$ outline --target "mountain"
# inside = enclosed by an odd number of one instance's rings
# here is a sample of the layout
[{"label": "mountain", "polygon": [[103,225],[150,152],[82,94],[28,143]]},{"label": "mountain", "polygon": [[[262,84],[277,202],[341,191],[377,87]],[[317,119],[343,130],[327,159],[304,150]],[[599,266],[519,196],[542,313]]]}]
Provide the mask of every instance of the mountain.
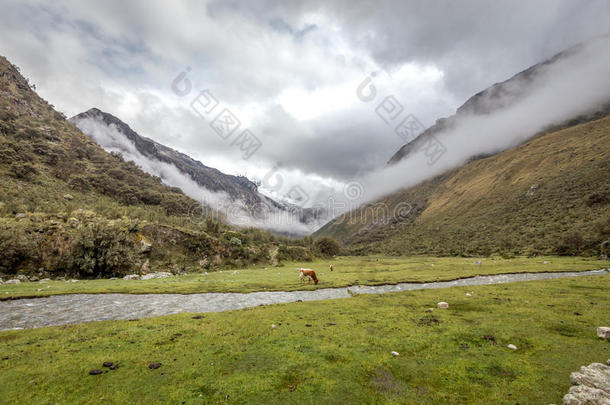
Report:
[{"label": "mountain", "polygon": [[325,225],[314,236],[333,236],[354,253],[416,254],[421,253],[441,255],[538,254],[598,254],[602,242],[610,239],[610,116],[601,119],[542,134],[526,143],[492,156],[471,161],[463,166],[349,212]]},{"label": "mountain", "polygon": [[[413,152],[417,150],[431,137],[449,131],[457,126],[461,121],[472,117],[489,115],[511,107],[533,94],[538,89],[534,85],[538,79],[544,76],[547,70],[568,59],[575,56],[584,51],[586,46],[594,45],[598,43],[610,41],[610,36],[606,35],[594,39],[586,43],[579,44],[557,54],[549,59],[528,68],[505,81],[495,84],[472,96],[462,105],[457,109],[455,114],[449,117],[438,119],[435,123],[420,134],[413,140],[404,145],[389,159],[388,164],[394,164],[409,156]],[[572,117],[565,117],[564,122],[556,122],[557,126],[565,126],[602,117],[610,110],[610,96],[609,94],[606,104],[592,110],[580,116]]]},{"label": "mountain", "polygon": [[105,149],[115,151],[125,155],[131,153],[130,146],[120,140],[104,138],[95,129],[95,124],[100,125],[104,128],[113,128],[133,145],[140,154],[149,159],[167,163],[174,166],[183,173],[189,176],[201,186],[213,192],[226,192],[232,199],[241,200],[250,205],[254,206],[261,203],[264,198],[257,191],[257,185],[246,178],[242,176],[227,175],[214,168],[209,167],[184,154],[138,134],[122,121],[116,117],[97,108],[93,108],[70,118],[70,121]]},{"label": "mountain", "polygon": [[[0,276],[22,272],[39,277],[67,275],[73,277],[101,277],[120,276],[129,272],[168,271],[212,269],[224,266],[243,266],[276,262],[272,252],[281,252],[277,259],[286,258],[285,251],[294,257],[311,257],[308,248],[302,240],[287,240],[256,229],[237,229],[226,224],[221,214],[213,210],[202,213],[195,210],[200,204],[177,188],[166,185],[160,179],[143,171],[132,162],[127,162],[118,154],[108,153],[83,133],[37,94],[17,68],[4,57],[0,58]],[[151,148],[163,149],[151,143]]]},{"label": "mountain", "polygon": [[[228,220],[243,226],[244,221],[252,225],[269,229],[283,235],[301,235],[310,233],[309,229],[317,229],[317,223],[323,219],[324,214],[320,209],[302,208],[285,201],[278,202],[260,193],[256,184],[245,177],[225,174],[214,168],[209,167],[185,154],[163,145],[153,140],[138,134],[117,117],[95,108],[71,117],[70,121],[107,151],[121,154],[127,160],[133,161],[146,172],[160,177],[166,184],[180,188],[188,195],[197,200],[204,198],[213,206],[227,212]],[[285,224],[293,217],[300,227],[296,227]],[[240,209],[236,219],[232,216],[236,203]],[[272,222],[278,218],[284,219],[279,223]]]},{"label": "mountain", "polygon": [[[336,238],[352,253],[365,253],[463,255],[560,253],[565,254],[598,254],[601,243],[610,238],[610,99],[610,93],[600,91],[577,113],[567,114],[556,121],[556,115],[546,114],[554,120],[540,132],[529,134],[529,140],[505,150],[485,155],[470,154],[470,159],[443,173],[364,205],[333,220],[317,231],[314,236],[330,236]],[[552,80],[572,79],[582,58],[598,56],[592,50],[607,52],[610,37],[605,36],[567,50],[471,97],[451,117],[441,119],[399,150],[387,163],[391,166],[415,157],[414,153],[433,137],[448,139],[455,134],[452,130],[466,122],[484,122],[513,109],[527,99],[527,114],[545,113],[552,110],[552,101],[545,92],[547,104],[532,103],[540,93],[552,87]],[[470,124],[461,127],[484,133],[499,128],[488,125],[481,129]],[[464,154],[476,146],[464,143]],[[609,59],[601,55],[599,66]],[[503,133],[510,132],[510,127],[503,126]]]}]

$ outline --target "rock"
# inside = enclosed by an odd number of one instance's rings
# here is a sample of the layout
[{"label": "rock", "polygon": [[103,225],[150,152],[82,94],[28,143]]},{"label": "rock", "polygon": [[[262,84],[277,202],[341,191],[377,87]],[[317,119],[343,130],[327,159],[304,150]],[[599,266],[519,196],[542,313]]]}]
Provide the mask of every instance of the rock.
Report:
[{"label": "rock", "polygon": [[167,272],[155,272],[157,273],[152,273],[141,276],[140,279],[143,280],[157,279],[170,277],[174,276],[171,273]]},{"label": "rock", "polygon": [[610,404],[610,394],[598,389],[579,385],[570,387],[568,394],[564,395],[563,401],[564,405],[601,405]]},{"label": "rock", "polygon": [[109,367],[111,371],[112,370],[116,370],[120,367],[119,366],[118,364],[114,364]]},{"label": "rock", "polygon": [[15,277],[15,278],[21,281],[22,282],[26,282],[30,281],[28,277],[24,275],[20,274]]},{"label": "rock", "polygon": [[22,219],[20,218],[25,218],[26,216],[26,214],[24,213],[17,213],[15,216],[15,218]]},{"label": "rock", "polygon": [[238,274],[238,271],[233,271],[233,274],[236,275]]},{"label": "rock", "polygon": [[5,283],[1,280],[3,279],[0,279],[0,285],[4,284]]},{"label": "rock", "polygon": [[142,278],[138,275],[134,274],[130,274],[123,277],[123,280],[139,280]]},{"label": "rock", "polygon": [[466,297],[472,297],[472,294],[468,293],[466,293]]},{"label": "rock", "polygon": [[68,219],[68,224],[73,228],[77,228],[79,224],[79,220],[76,218],[72,217]]},{"label": "rock", "polygon": [[429,308],[424,312],[428,313],[433,312],[433,308]]},{"label": "rock", "polygon": [[52,281],[48,278],[45,278],[38,281],[41,283],[46,283]]},{"label": "rock", "polygon": [[276,329],[277,327],[277,325],[273,324],[271,325],[271,329]]},{"label": "rock", "polygon": [[399,356],[399,353],[395,351],[391,351],[392,356],[397,357]]},{"label": "rock", "polygon": [[543,264],[548,264],[551,262],[547,261],[543,261]]},{"label": "rock", "polygon": [[70,281],[69,279],[69,282],[74,283],[78,282],[80,280],[75,279],[71,279]]},{"label": "rock", "polygon": [[39,280],[38,276],[32,275],[34,276],[31,276],[29,277],[29,281],[34,282]]},{"label": "rock", "polygon": [[437,302],[437,307],[441,309],[447,309],[449,308],[449,304],[446,302],[439,302],[438,304]]},{"label": "rock", "polygon": [[113,366],[113,362],[104,362],[103,365],[103,367],[109,367]]},{"label": "rock", "polygon": [[482,261],[480,260],[474,262],[475,265],[480,265],[478,266],[482,265]]},{"label": "rock", "polygon": [[161,364],[162,363],[150,363],[148,366],[149,369],[156,369],[160,368]]},{"label": "rock", "polygon": [[89,371],[89,375],[98,375],[103,373],[103,371],[99,369],[93,369]]},{"label": "rock", "polygon": [[593,363],[586,367],[582,366],[579,372],[575,372],[570,375],[570,380],[573,385],[569,390],[568,394],[563,397],[564,404],[571,405],[579,405],[583,404],[600,405],[610,403],[610,360],[607,361],[609,365],[598,363]]},{"label": "rock", "polygon": [[142,235],[138,235],[139,242],[138,243],[139,248],[141,253],[147,253],[151,251],[152,249],[152,244],[147,238]]},{"label": "rock", "polygon": [[312,327],[312,325],[310,324],[305,324],[306,327]]},{"label": "rock", "polygon": [[8,280],[4,283],[7,284],[19,284],[22,282],[18,279],[10,279],[12,280]]},{"label": "rock", "polygon": [[610,327],[598,327],[597,330],[597,335],[599,338],[606,339],[610,339]]},{"label": "rock", "polygon": [[69,200],[69,201],[74,199],[74,197],[70,194],[64,194],[63,197],[64,199]]},{"label": "rock", "polygon": [[506,346],[508,347],[508,348],[512,350],[517,350],[517,348],[514,344],[510,344]]}]

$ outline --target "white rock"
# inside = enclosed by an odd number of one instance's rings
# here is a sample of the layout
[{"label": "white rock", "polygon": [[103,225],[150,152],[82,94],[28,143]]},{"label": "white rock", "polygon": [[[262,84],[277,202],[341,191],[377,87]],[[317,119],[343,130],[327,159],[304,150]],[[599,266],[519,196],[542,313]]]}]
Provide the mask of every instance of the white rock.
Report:
[{"label": "white rock", "polygon": [[439,302],[438,304],[437,302],[437,307],[443,309],[447,309],[449,308],[449,304],[446,302]]},{"label": "white rock", "polygon": [[0,280],[0,285],[5,283],[3,281],[1,278]]},{"label": "white rock", "polygon": [[20,280],[16,279],[10,279],[12,280],[8,280],[4,283],[7,284],[20,284],[21,282]]},{"label": "white rock", "polygon": [[395,351],[391,351],[391,354],[395,357],[399,356],[399,353]]},{"label": "white rock", "polygon": [[79,281],[80,280],[72,279],[71,278],[70,282],[75,283]]},{"label": "white rock", "polygon": [[271,325],[271,329],[276,329],[277,327],[277,325],[273,324]]},{"label": "white rock", "polygon": [[46,283],[52,281],[48,278],[45,278],[38,281],[41,283]]},{"label": "white rock", "polygon": [[508,348],[512,350],[517,350],[517,348],[514,344],[510,344],[506,346],[508,347]]},{"label": "white rock", "polygon": [[236,271],[233,271],[233,274],[236,275],[238,274],[238,271],[234,270]]},{"label": "white rock", "polygon": [[480,265],[478,266],[482,265],[482,261],[480,260],[474,262],[475,265]]},{"label": "white rock", "polygon": [[610,339],[610,327],[598,327],[597,330],[597,335],[599,338],[606,339]]},{"label": "white rock", "polygon": [[152,273],[141,276],[140,280],[145,280],[156,279],[172,277],[173,275],[172,273],[166,272],[155,272],[157,273]]},{"label": "white rock", "polygon": [[131,274],[123,277],[123,280],[139,280],[142,278],[139,275],[135,274]]},{"label": "white rock", "polygon": [[548,264],[551,262],[547,261],[543,261],[543,264]]},{"label": "white rock", "polygon": [[472,297],[472,294],[468,293],[466,293],[466,297]]}]

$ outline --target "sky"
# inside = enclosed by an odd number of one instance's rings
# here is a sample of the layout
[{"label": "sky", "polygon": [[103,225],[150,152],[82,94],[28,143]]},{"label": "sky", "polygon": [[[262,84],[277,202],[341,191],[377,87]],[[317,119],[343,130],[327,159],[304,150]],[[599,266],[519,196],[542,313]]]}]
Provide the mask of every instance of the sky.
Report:
[{"label": "sky", "polygon": [[[262,191],[280,199],[296,184],[309,195],[310,204],[358,179],[373,190],[380,183],[374,173],[384,173],[386,162],[404,143],[375,112],[375,106],[358,97],[357,88],[370,77],[381,97],[394,96],[405,110],[425,126],[431,126],[436,119],[450,115],[473,94],[571,46],[609,31],[610,0],[460,1],[255,1],[76,1],[0,0],[0,53],[20,67],[23,74],[35,84],[40,95],[70,117],[95,106],[120,118],[140,134],[176,149],[226,173],[262,180]],[[213,130],[215,119],[228,117],[240,125],[235,129]],[[239,142],[245,130],[255,146],[245,151]],[[390,177],[393,187],[411,184],[397,175]],[[461,155],[447,161],[455,165],[464,159]],[[387,187],[369,193],[376,196],[388,191]],[[525,125],[523,134],[538,127]],[[436,172],[450,166],[437,164]],[[487,145],[486,150],[497,149],[499,145]],[[409,170],[422,170],[423,164]],[[510,146],[514,140],[500,144]]]}]

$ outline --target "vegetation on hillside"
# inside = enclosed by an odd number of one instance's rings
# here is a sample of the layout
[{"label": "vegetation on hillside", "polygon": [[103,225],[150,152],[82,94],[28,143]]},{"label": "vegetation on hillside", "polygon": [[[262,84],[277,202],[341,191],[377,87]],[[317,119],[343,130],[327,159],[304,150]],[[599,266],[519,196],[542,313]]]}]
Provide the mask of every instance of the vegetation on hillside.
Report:
[{"label": "vegetation on hillside", "polygon": [[[271,244],[305,246],[305,242],[276,237],[268,233],[251,229],[233,229],[225,224],[220,214],[210,210],[211,216],[192,216],[199,211],[199,203],[184,195],[180,189],[164,185],[161,180],[142,171],[132,162],[126,162],[119,154],[109,154],[91,140],[36,94],[14,65],[0,57],[0,275],[23,272],[43,277],[65,275],[76,277],[103,277],[118,276],[131,272],[159,270],[172,271],[213,269],[227,266],[238,267],[268,262]],[[152,248],[142,249],[143,238],[152,244]]]},{"label": "vegetation on hillside", "polygon": [[509,257],[516,255],[564,254],[569,255],[599,255],[602,241],[610,240],[610,116],[539,136],[519,146],[492,156],[474,160],[459,168],[410,188],[401,190],[379,201],[387,205],[390,212],[400,203],[408,202],[413,208],[407,216],[376,224],[371,206],[364,206],[329,223],[314,234],[318,236],[331,236],[342,242],[352,254],[384,253],[388,254],[485,255],[496,253]]}]

